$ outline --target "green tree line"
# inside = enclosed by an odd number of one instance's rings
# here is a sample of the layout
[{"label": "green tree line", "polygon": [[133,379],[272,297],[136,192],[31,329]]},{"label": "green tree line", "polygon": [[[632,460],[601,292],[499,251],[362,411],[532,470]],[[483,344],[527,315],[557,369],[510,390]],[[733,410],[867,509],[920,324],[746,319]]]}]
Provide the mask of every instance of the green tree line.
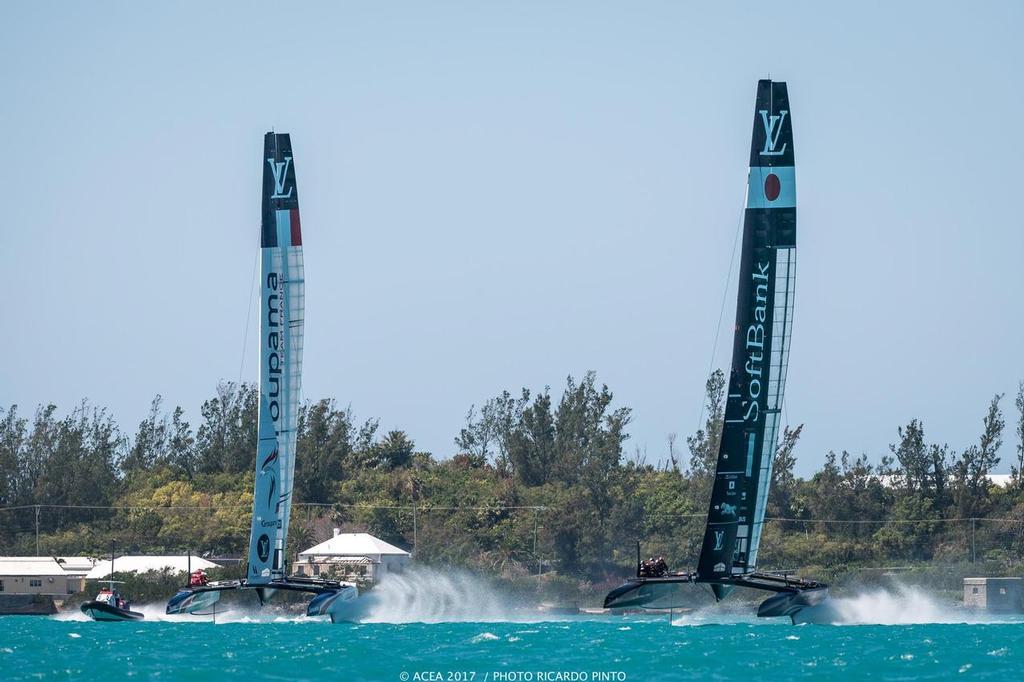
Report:
[{"label": "green tree line", "polygon": [[[626,448],[631,414],[593,374],[568,379],[560,392],[505,391],[470,409],[446,457],[420,451],[404,430],[382,432],[376,419],[361,420],[329,398],[302,405],[299,417],[290,550],[291,554],[325,538],[331,526],[367,531],[414,551],[417,561],[469,567],[511,577],[543,573],[593,585],[611,584],[633,570],[635,541],[643,540],[645,551],[664,555],[673,568],[692,568],[696,563],[721,434],[726,380],[718,370],[706,382],[705,424],[679,447],[670,435],[665,457],[650,463],[642,452]],[[222,383],[201,408],[196,426],[181,407],[167,408],[159,395],[132,435],[122,430],[108,411],[84,401],[62,417],[55,405],[38,406],[30,416],[14,404],[0,411],[0,552],[47,555],[105,554],[113,536],[126,551],[159,553],[189,549],[203,553],[241,554],[247,547],[256,447],[257,389],[251,384]],[[1017,443],[1009,487],[989,483],[1007,429],[1003,395],[995,395],[981,416],[978,441],[957,446],[930,441],[920,419],[897,427],[888,453],[824,452],[824,464],[807,479],[794,475],[802,424],[785,428],[775,455],[768,515],[760,557],[762,568],[812,572],[828,578],[856,566],[982,561],[993,571],[1018,571],[1024,534],[1024,382],[1009,409]]]}]

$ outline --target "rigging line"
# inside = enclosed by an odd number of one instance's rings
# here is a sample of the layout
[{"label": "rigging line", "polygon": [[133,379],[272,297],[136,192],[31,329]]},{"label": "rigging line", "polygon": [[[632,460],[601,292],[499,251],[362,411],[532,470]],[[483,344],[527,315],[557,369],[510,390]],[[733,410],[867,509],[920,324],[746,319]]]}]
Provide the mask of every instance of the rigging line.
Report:
[{"label": "rigging line", "polygon": [[[783,395],[783,419],[784,433],[791,425],[788,418],[788,412],[787,408],[785,395]],[[776,446],[776,452],[778,447],[778,443]],[[788,369],[787,372],[788,375]]]},{"label": "rigging line", "polygon": [[[790,316],[790,326],[792,327],[794,323],[795,313],[795,282],[797,277],[796,270],[796,247],[794,247],[793,258],[793,262],[792,266],[793,270],[791,293],[794,304],[794,314]],[[784,418],[789,424],[788,415],[788,411],[785,392],[783,395],[783,402]],[[787,361],[786,377],[788,382],[788,359]],[[792,330],[789,335],[792,336]]]},{"label": "rigging line", "polygon": [[[787,297],[793,301],[792,309],[793,313],[789,314],[788,318],[786,321],[791,329],[793,324],[793,319],[795,316],[795,282],[796,276],[795,271],[796,265],[795,245],[791,256],[787,271],[787,277],[791,280],[787,285]],[[788,412],[785,392],[783,389],[782,400],[782,410],[784,425],[784,429],[791,425],[788,418]],[[788,383],[789,348],[786,347],[785,377]],[[792,331],[789,332],[789,346],[791,346]],[[785,334],[785,323],[782,330]],[[787,302],[787,312],[790,306]],[[789,277],[789,273],[793,274]]]},{"label": "rigging line", "polygon": [[[243,342],[238,379],[238,384],[240,387],[244,370],[244,365],[247,348],[247,342],[255,292],[256,272],[262,248],[262,223],[260,227],[261,243],[261,248],[256,251],[250,280],[251,282],[249,295],[247,301],[247,312],[246,323],[243,338]],[[278,157],[277,135],[273,135],[274,147],[274,160]]]},{"label": "rigging line", "polygon": [[244,370],[244,365],[247,349],[247,343],[251,318],[255,288],[256,276],[256,270],[259,260],[260,253],[258,249],[254,259],[251,277],[251,283],[249,295],[247,301],[247,314],[245,326],[238,378],[238,384],[240,387]]},{"label": "rigging line", "polygon": [[[744,195],[743,208],[739,215],[734,236],[734,240],[726,279],[723,291],[718,322],[716,326],[715,337],[705,378],[709,378],[714,366],[716,353],[720,338],[721,326],[727,301],[732,272],[739,240],[745,215],[745,207],[747,203],[747,194],[749,190],[749,179],[744,186]],[[705,404],[705,397],[702,393],[696,431],[700,431],[703,419]],[[726,390],[728,391],[728,378],[727,378]]]}]

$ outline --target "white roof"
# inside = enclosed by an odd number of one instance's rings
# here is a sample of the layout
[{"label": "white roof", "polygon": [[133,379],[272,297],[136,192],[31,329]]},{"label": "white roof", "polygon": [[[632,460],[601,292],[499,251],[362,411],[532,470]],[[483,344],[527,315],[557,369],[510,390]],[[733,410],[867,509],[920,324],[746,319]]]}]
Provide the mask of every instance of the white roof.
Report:
[{"label": "white roof", "polygon": [[[999,487],[1007,487],[1013,482],[1013,478],[1011,474],[993,474],[991,473],[984,476],[989,484]],[[876,476],[883,486],[889,488],[893,488],[899,483],[900,479],[898,475],[885,474]]]},{"label": "white roof", "polygon": [[66,574],[64,570],[54,557],[33,557],[18,556],[14,557],[0,557],[0,576],[61,576]]},{"label": "white roof", "polygon": [[63,568],[66,573],[85,575],[94,568],[100,560],[89,557],[56,557],[57,561]]},{"label": "white roof", "polygon": [[317,555],[336,555],[348,557],[361,556],[392,555],[409,556],[409,553],[367,533],[339,533],[333,537],[300,553],[300,556]]},{"label": "white roof", "polygon": [[[341,564],[367,564],[380,563],[368,557],[364,556],[352,557],[354,556],[337,556],[331,555],[322,563]],[[311,560],[315,558],[311,555],[306,555],[304,558]]]},{"label": "white roof", "polygon": [[[192,554],[190,562],[188,555],[128,555],[115,558],[114,565],[114,572],[143,573],[152,570],[158,571],[168,569],[173,572],[186,572],[190,566],[193,571],[199,568],[208,569],[218,565]],[[102,579],[109,576],[111,565],[109,560],[100,560],[92,570],[86,575],[86,579]]]}]

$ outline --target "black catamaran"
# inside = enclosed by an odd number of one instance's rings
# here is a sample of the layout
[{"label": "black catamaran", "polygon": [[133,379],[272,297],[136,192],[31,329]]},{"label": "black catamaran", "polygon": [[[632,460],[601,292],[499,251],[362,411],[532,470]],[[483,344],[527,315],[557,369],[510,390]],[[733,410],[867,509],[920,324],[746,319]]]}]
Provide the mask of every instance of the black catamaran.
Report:
[{"label": "black catamaran", "polygon": [[639,562],[637,577],[606,595],[605,607],[645,606],[665,599],[679,583],[708,583],[719,601],[739,586],[777,593],[761,604],[758,616],[791,616],[795,622],[811,614],[798,615],[823,601],[829,595],[826,584],[756,571],[757,559],[778,435],[788,361],[794,299],[796,248],[796,203],[792,120],[786,83],[760,80],[757,91],[741,255],[734,342],[723,429],[703,543],[696,572],[642,577]]},{"label": "black catamaran", "polygon": [[223,590],[255,590],[261,605],[277,590],[308,592],[315,595],[307,608],[307,615],[330,615],[334,621],[341,607],[359,595],[355,584],[288,575],[285,554],[290,515],[296,443],[296,426],[300,393],[304,324],[304,273],[297,189],[290,135],[266,133],[264,146],[261,244],[260,355],[258,439],[252,522],[247,574],[245,578],[208,583],[203,579],[194,581],[171,598],[166,607],[167,614],[200,614],[213,609]]}]

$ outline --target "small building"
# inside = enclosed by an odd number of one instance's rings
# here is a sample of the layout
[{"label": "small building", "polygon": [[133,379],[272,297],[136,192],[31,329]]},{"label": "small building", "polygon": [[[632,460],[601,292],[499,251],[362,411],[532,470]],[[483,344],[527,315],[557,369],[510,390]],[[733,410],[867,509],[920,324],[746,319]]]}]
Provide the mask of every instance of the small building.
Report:
[{"label": "small building", "polygon": [[79,575],[69,575],[54,557],[0,557],[0,593],[19,595],[48,595],[55,598],[62,599],[83,589],[83,578]]},{"label": "small building", "polygon": [[365,583],[377,583],[388,573],[400,573],[407,567],[411,559],[408,552],[366,533],[342,533],[336,528],[331,538],[300,553],[293,567],[295,574],[310,577],[331,576],[337,579]]},{"label": "small building", "polygon": [[70,591],[72,583],[78,588],[77,591],[85,590],[86,586],[86,576],[95,566],[98,560],[90,557],[54,557],[61,566],[68,578]]},{"label": "small building", "polygon": [[1024,579],[1017,577],[969,577],[963,579],[964,593],[964,607],[986,610],[990,612],[1017,613],[1024,611]]},{"label": "small building", "polygon": [[100,560],[92,557],[81,557],[71,556],[69,557],[56,557],[57,564],[60,564],[66,574],[70,577],[76,577],[81,579],[84,588],[84,581],[89,572],[92,571]]},{"label": "small building", "polygon": [[[207,569],[218,567],[218,565],[203,558],[193,555],[125,555],[114,559],[114,573],[143,573],[151,571],[162,571],[166,570],[173,573],[182,573],[195,570],[200,568]],[[111,564],[110,559],[98,561],[95,566],[85,577],[90,580],[105,579],[111,575]]]}]

